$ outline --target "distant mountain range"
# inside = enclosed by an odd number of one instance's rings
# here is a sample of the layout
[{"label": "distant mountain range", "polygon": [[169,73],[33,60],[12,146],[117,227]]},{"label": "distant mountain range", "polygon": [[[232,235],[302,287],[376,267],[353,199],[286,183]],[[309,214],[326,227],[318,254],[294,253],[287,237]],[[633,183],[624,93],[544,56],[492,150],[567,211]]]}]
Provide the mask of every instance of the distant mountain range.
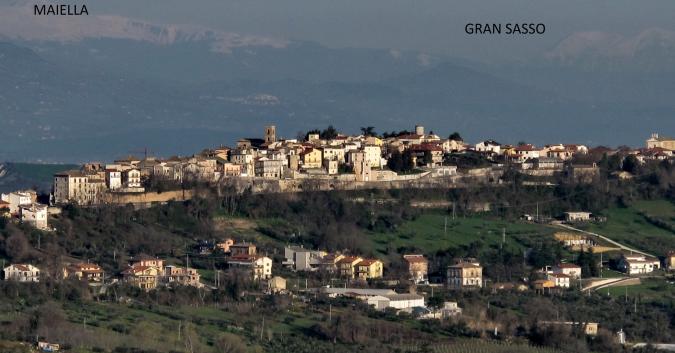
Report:
[{"label": "distant mountain range", "polygon": [[652,28],[643,31],[633,36],[623,36],[615,33],[597,32],[581,32],[573,34],[562,41],[554,48],[545,54],[548,59],[564,66],[572,66],[588,70],[604,70],[609,71],[630,70],[644,72],[675,72],[675,32],[656,28]]},{"label": "distant mountain range", "polygon": [[[604,34],[573,35],[549,52],[543,64],[511,68],[493,67],[411,51],[359,48],[328,48],[315,43],[282,40],[220,32],[186,26],[164,26],[116,17],[105,17],[106,26],[97,26],[83,19],[59,27],[46,21],[39,27],[17,23],[16,14],[0,12],[0,77],[0,161],[80,162],[86,160],[108,160],[147,148],[157,155],[188,154],[210,146],[233,143],[237,137],[260,135],[264,124],[275,123],[281,136],[294,137],[299,132],[332,124],[346,132],[357,132],[360,126],[375,126],[378,131],[409,129],[418,122],[442,135],[458,130],[468,139],[493,138],[503,141],[554,142],[575,142],[591,144],[640,144],[653,130],[672,135],[675,130],[675,101],[675,81],[669,71],[654,73],[626,70],[609,71],[585,64],[604,47],[622,47],[628,39]],[[645,38],[632,48],[633,52],[655,48]]]}]

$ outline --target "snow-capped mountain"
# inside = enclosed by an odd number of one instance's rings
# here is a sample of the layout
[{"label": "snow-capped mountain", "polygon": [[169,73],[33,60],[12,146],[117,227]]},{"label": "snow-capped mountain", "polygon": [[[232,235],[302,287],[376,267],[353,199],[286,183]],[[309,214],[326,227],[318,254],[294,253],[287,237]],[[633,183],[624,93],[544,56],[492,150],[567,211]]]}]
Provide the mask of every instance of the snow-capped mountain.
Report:
[{"label": "snow-capped mountain", "polygon": [[560,42],[556,47],[545,54],[546,58],[552,62],[568,66],[579,66],[588,69],[634,69],[654,71],[675,71],[675,32],[656,28],[650,28],[632,36],[624,36],[619,34],[594,31],[574,33]]},{"label": "snow-capped mountain", "polygon": [[208,41],[211,45],[211,49],[216,52],[229,53],[233,48],[251,46],[267,46],[277,48],[281,48],[289,44],[286,40],[220,31],[192,25],[165,25],[146,22],[119,16],[108,15],[67,17],[55,16],[33,16],[33,4],[18,2],[7,5],[0,5],[0,36],[10,39],[15,39],[29,41],[51,41],[70,42],[101,38],[114,39],[123,39],[147,42],[160,45],[169,45],[183,42]]}]

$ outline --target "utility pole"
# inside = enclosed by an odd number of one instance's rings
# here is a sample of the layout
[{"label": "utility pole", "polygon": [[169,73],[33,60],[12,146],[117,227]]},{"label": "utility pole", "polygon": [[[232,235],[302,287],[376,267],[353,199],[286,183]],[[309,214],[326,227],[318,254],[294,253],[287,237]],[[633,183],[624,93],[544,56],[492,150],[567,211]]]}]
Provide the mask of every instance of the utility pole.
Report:
[{"label": "utility pole", "polygon": [[447,236],[447,216],[444,216],[444,236]]},{"label": "utility pole", "polygon": [[260,337],[261,342],[263,338],[264,326],[265,319],[263,315],[262,320],[261,330]]},{"label": "utility pole", "polygon": [[457,203],[453,202],[452,215],[453,222],[455,219],[455,208],[456,204]]},{"label": "utility pole", "polygon": [[536,218],[535,218],[538,223],[539,220],[539,206],[537,201],[536,206]]},{"label": "utility pole", "polygon": [[500,249],[502,248],[505,243],[505,239],[506,235],[505,231],[505,227],[503,227],[502,230],[502,243],[500,247]]}]

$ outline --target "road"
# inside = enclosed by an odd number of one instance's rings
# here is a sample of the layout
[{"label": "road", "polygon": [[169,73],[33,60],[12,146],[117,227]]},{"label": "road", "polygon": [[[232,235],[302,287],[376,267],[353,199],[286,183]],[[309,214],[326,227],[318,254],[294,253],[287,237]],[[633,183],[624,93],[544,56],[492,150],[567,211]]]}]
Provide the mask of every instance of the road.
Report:
[{"label": "road", "polygon": [[607,237],[599,234],[586,231],[564,224],[557,224],[557,226],[571,230],[595,236],[606,241],[607,242],[612,244],[620,248],[620,249],[629,251],[651,257],[656,257],[656,256],[627,246],[622,244]]}]

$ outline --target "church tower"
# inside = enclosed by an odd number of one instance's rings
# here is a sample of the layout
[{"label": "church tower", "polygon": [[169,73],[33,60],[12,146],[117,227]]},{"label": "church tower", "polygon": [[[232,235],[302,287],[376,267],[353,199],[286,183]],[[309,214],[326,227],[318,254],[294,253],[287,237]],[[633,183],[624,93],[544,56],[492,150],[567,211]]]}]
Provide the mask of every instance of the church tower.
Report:
[{"label": "church tower", "polygon": [[265,127],[265,142],[269,144],[270,143],[276,142],[276,128],[274,125],[270,125]]}]

